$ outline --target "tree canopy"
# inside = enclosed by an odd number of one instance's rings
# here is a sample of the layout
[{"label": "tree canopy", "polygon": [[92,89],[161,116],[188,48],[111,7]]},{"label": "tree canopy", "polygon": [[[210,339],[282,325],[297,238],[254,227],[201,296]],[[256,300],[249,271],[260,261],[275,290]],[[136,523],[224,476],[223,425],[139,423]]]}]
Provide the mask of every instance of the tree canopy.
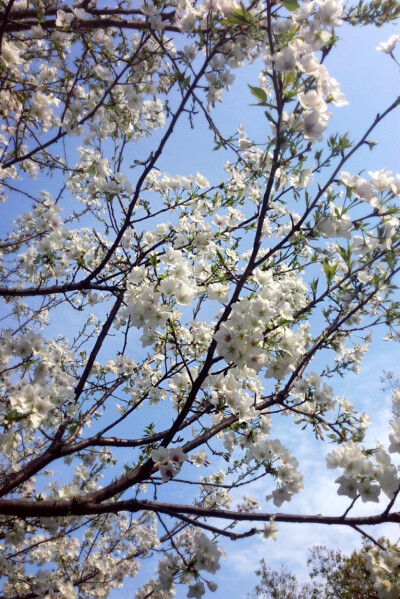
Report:
[{"label": "tree canopy", "polygon": [[[261,560],[260,569],[256,572],[260,580],[248,599],[379,599],[380,593],[370,576],[370,561],[374,546],[368,541],[364,540],[362,549],[353,551],[351,555],[347,555],[338,550],[331,550],[321,546],[316,546],[311,549],[311,556],[308,560],[310,581],[301,584],[294,573],[290,572],[283,564],[280,570],[274,570],[266,565],[265,560]],[[398,567],[389,575],[393,593],[400,594],[400,571]],[[378,543],[390,550],[394,548],[387,539],[381,538]]]},{"label": "tree canopy", "polygon": [[[199,597],[217,588],[212,575],[220,568],[222,553],[217,539],[274,538],[280,522],[346,525],[374,539],[363,527],[400,522],[397,455],[400,451],[400,388],[394,387],[390,443],[367,446],[363,440],[370,419],[335,389],[336,377],[357,371],[375,333],[395,342],[399,339],[399,215],[400,175],[384,169],[362,173],[352,169],[352,158],[361,148],[375,149],[374,130],[398,109],[400,97],[390,98],[359,138],[333,129],[332,111],[347,103],[339,83],[329,73],[324,60],[335,48],[341,25],[384,24],[399,17],[400,5],[393,0],[344,4],[342,0],[282,1],[191,0],[117,1],[108,6],[101,1],[1,0],[0,49],[0,197],[2,201],[0,291],[2,301],[0,479],[1,560],[4,599],[100,599],[138,573],[142,559],[154,559],[154,577],[135,587],[136,599],[172,597],[178,585],[187,585],[187,597]],[[303,490],[303,475],[295,451],[309,433],[332,444],[326,467],[339,470],[337,492],[349,500],[344,513],[286,513],[283,506]],[[235,115],[218,116],[218,107],[230,91],[237,73],[252,66],[251,80],[241,90],[259,124],[258,137],[248,134]],[[376,543],[370,559],[372,581],[381,597],[396,597],[389,578],[399,562],[397,550]],[[193,128],[209,159],[209,172],[188,170],[172,159],[179,143],[190,157]],[[275,435],[279,421],[290,418],[298,427],[289,448]],[[377,48],[396,62],[397,34]],[[252,495],[252,482],[262,479],[266,487],[261,501]],[[371,502],[379,507],[361,515],[356,508]],[[174,170],[163,171],[167,155]]]}]

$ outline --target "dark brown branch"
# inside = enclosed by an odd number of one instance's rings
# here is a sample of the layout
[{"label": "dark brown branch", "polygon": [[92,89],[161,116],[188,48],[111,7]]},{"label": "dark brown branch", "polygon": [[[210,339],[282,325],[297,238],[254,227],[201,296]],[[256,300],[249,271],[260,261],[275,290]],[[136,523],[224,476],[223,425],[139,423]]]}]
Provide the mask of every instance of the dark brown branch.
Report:
[{"label": "dark brown branch", "polygon": [[84,371],[75,389],[75,400],[77,402],[83,390],[85,384],[89,376],[96,358],[111,327],[114,321],[123,300],[123,292],[117,298],[110,313],[105,322],[87,361]]},{"label": "dark brown branch", "polygon": [[118,286],[110,286],[87,282],[86,279],[76,283],[68,283],[61,285],[56,285],[45,287],[19,288],[10,288],[0,287],[0,297],[29,297],[68,293],[76,291],[82,291],[95,290],[107,292],[114,292],[118,291]]},{"label": "dark brown branch", "polygon": [[9,24],[9,20],[10,14],[12,10],[13,5],[15,2],[15,0],[9,0],[4,12],[2,23],[0,29],[0,54],[1,54],[3,38],[4,34],[7,29],[7,25]]},{"label": "dark brown branch", "polygon": [[[150,24],[143,20],[133,20],[110,17],[104,18],[94,18],[86,20],[75,21],[70,31],[88,31],[100,28],[109,28],[114,27],[122,29],[142,31],[149,31],[151,28]],[[55,19],[42,22],[35,20],[29,20],[18,22],[8,22],[5,28],[5,32],[10,33],[16,33],[20,31],[25,31],[30,29],[34,26],[41,25],[42,29],[49,30],[56,29]],[[180,28],[166,23],[162,30],[173,32],[180,32]]]},{"label": "dark brown branch", "polygon": [[223,520],[250,522],[268,522],[272,517],[277,522],[305,524],[315,524],[356,526],[375,525],[387,522],[400,523],[400,513],[396,512],[387,514],[382,513],[377,515],[353,517],[314,515],[303,514],[238,512],[213,508],[205,508],[194,506],[133,499],[129,500],[104,503],[99,504],[87,501],[82,497],[78,497],[68,500],[50,501],[0,500],[0,514],[26,518],[33,517],[49,518],[63,516],[79,516],[109,513],[149,511],[163,513],[173,516],[192,515],[203,518],[215,518]]}]

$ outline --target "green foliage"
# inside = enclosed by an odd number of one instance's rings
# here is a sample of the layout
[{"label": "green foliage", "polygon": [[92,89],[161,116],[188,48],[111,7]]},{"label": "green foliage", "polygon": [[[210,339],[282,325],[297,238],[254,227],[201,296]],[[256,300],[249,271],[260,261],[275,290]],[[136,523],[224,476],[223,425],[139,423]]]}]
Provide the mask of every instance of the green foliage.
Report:
[{"label": "green foliage", "polygon": [[283,6],[289,11],[291,12],[295,10],[300,6],[297,0],[284,0],[283,2]]},{"label": "green foliage", "polygon": [[280,570],[274,570],[266,566],[265,560],[261,560],[260,565],[260,569],[255,572],[260,577],[260,581],[250,595],[248,595],[248,599],[317,599],[318,595],[315,593],[320,589],[316,582],[310,583],[300,583],[295,575],[285,566],[281,566]]},{"label": "green foliage", "polygon": [[370,2],[361,1],[357,4],[348,8],[347,7],[345,20],[354,26],[361,25],[370,25],[372,24],[378,27],[395,20],[400,17],[400,3],[396,0],[374,0]]},{"label": "green foliage", "polygon": [[[309,571],[309,581],[305,583],[299,582],[295,574],[282,565],[278,571],[266,566],[265,560],[261,560],[259,569],[255,573],[261,579],[247,599],[379,599],[378,593],[374,588],[366,563],[367,552],[373,547],[368,542],[364,542],[362,548],[348,556],[338,550],[331,550],[322,546],[316,546],[311,549],[311,557],[307,560]],[[380,539],[379,543],[388,549],[393,549],[393,545],[386,539]],[[400,569],[392,575],[391,583],[398,582],[400,578]]]},{"label": "green foliage", "polygon": [[254,21],[253,17],[249,11],[248,11],[243,3],[240,3],[240,8],[231,9],[229,18],[223,19],[222,23],[229,25],[236,25],[243,26],[254,25]]}]

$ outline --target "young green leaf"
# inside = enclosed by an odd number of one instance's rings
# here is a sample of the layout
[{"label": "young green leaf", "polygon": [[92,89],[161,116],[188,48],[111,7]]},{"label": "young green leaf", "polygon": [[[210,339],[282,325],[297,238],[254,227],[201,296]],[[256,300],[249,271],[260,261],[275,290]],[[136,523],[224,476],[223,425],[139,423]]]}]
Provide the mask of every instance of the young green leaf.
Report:
[{"label": "young green leaf", "polygon": [[267,93],[261,88],[248,85],[249,88],[253,96],[262,103],[265,104],[267,101]]}]

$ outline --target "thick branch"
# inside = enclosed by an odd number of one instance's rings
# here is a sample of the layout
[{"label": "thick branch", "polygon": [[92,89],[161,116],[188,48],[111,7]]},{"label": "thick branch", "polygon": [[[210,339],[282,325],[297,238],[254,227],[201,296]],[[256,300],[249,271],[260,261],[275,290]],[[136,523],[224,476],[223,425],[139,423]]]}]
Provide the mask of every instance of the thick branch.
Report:
[{"label": "thick branch", "polygon": [[345,525],[350,526],[378,525],[387,522],[400,523],[400,512],[393,513],[354,517],[297,514],[275,513],[258,513],[238,512],[213,508],[204,508],[195,506],[157,502],[136,499],[98,504],[86,501],[81,497],[60,501],[45,501],[37,502],[22,500],[0,500],[0,515],[12,515],[18,517],[34,517],[49,518],[63,516],[78,516],[109,513],[149,511],[168,514],[179,518],[180,515],[191,515],[204,518],[214,518],[223,520],[255,522],[268,522],[272,517],[278,522],[305,524]]},{"label": "thick branch", "polygon": [[[71,29],[73,31],[86,31],[95,30],[101,28],[109,28],[114,27],[124,29],[142,31],[149,31],[150,27],[149,23],[143,20],[138,20],[126,19],[109,16],[105,18],[94,18],[87,20],[76,21]],[[9,21],[5,28],[5,32],[10,33],[14,33],[28,30],[34,26],[41,25],[42,29],[47,30],[56,29],[55,19],[45,21],[39,23],[36,19],[18,22],[14,21]],[[180,28],[176,26],[165,24],[163,30],[174,32],[180,32]]]}]

